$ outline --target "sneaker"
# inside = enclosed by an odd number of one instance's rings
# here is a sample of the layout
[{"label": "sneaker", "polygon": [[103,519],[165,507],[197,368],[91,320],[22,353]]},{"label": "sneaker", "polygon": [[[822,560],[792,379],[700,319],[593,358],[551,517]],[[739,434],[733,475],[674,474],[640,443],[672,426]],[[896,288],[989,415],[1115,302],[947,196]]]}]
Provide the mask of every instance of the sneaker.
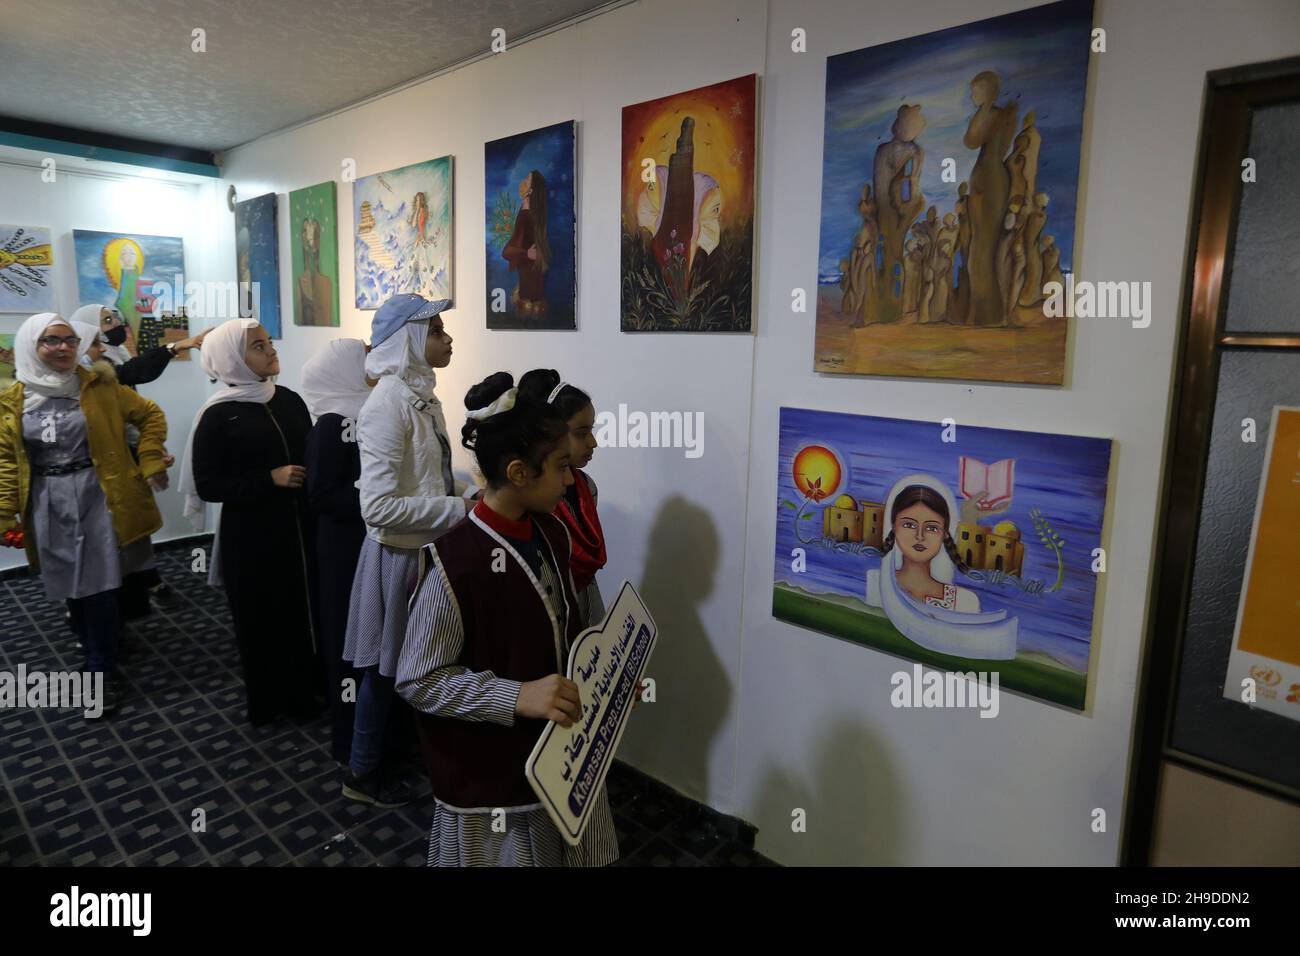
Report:
[{"label": "sneaker", "polygon": [[378,770],[360,777],[356,776],[349,766],[344,772],[342,790],[344,796],[355,801],[373,805],[382,809],[391,809],[401,807],[410,803],[412,798],[410,788],[403,782],[384,783]]}]

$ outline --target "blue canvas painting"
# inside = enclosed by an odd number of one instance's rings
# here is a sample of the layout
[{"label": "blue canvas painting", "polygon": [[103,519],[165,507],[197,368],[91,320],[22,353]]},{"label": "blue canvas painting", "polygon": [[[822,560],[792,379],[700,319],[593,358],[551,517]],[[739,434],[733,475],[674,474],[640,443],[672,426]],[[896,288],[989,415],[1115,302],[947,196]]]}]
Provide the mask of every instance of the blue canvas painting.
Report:
[{"label": "blue canvas painting", "polygon": [[240,286],[240,314],[257,318],[272,338],[281,338],[281,329],[278,245],[276,223],[276,195],[272,193],[236,204],[235,214],[238,279]]},{"label": "blue canvas painting", "polygon": [[487,327],[491,329],[574,329],[576,325],[576,122],[568,121],[485,144]]},{"label": "blue canvas painting", "polygon": [[452,298],[453,247],[452,199],[453,195],[452,157],[446,156],[357,179],[353,186],[354,228],[354,263],[356,306],[360,309],[376,309],[397,293],[417,293],[431,300]]},{"label": "blue canvas painting", "polygon": [[81,230],[73,230],[78,286],[78,305],[100,304],[119,312],[129,332],[125,345],[130,355],[186,336],[186,320],[176,316],[185,301],[184,253],[182,238]]},{"label": "blue canvas painting", "polygon": [[773,611],[777,618],[946,670],[998,672],[1001,686],[1076,709],[1084,709],[1097,587],[1104,574],[1101,534],[1106,506],[1111,440],[785,408],[781,409]]},{"label": "blue canvas painting", "polygon": [[1063,1],[834,56],[827,59],[815,370],[828,372],[1056,384],[1063,382],[1067,327],[1065,317],[1047,314],[1045,286],[1073,272],[1085,94],[1091,52],[1093,0]]}]

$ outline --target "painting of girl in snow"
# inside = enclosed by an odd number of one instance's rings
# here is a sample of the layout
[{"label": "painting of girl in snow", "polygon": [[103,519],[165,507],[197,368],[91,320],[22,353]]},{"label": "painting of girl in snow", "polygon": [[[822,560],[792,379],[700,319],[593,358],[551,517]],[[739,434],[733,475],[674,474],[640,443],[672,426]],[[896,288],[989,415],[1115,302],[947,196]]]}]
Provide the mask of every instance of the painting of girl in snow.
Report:
[{"label": "painting of girl in snow", "polygon": [[354,219],[354,252],[356,308],[376,309],[395,293],[417,293],[431,300],[452,299],[453,246],[452,199],[453,194],[452,157],[443,157],[356,179],[353,189]]}]

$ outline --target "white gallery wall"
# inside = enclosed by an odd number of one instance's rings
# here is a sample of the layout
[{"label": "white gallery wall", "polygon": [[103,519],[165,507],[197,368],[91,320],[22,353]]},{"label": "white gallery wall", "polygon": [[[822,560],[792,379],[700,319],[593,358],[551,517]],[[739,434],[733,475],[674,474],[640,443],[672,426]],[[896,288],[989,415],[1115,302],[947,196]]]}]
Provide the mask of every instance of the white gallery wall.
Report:
[{"label": "white gallery wall", "polygon": [[[1086,108],[1076,261],[1078,279],[1151,281],[1154,301],[1150,328],[1134,329],[1128,320],[1072,319],[1065,388],[1027,387],[827,376],[811,373],[814,316],[789,313],[791,287],[811,287],[816,278],[825,57],[1036,5],[995,0],[930,0],[906,4],[777,1],[772,4],[766,69],[762,209],[767,226],[758,286],[763,308],[756,349],[735,811],[759,827],[759,849],[787,863],[962,864],[1113,864],[1117,861],[1138,668],[1145,627],[1175,340],[1205,72],[1300,53],[1300,6],[1288,1],[1183,3],[1179,0],[1097,0],[1094,24],[1107,30],[1107,52],[1093,55]],[[968,711],[894,709],[889,704],[890,676],[911,664],[771,618],[778,409],[785,405],[934,421],[1114,438],[1110,500],[1103,539],[1109,561],[1099,589],[1087,711],[1082,714],[1005,692],[996,720]],[[796,26],[808,31],[809,53],[792,54],[788,37]],[[807,812],[807,833],[791,832],[795,807]],[[1106,812],[1105,833],[1091,829],[1097,807]]]},{"label": "white gallery wall", "polygon": [[[598,408],[705,412],[704,455],[688,460],[681,449],[600,449],[592,463],[611,560],[600,578],[608,596],[625,576],[638,584],[662,630],[651,668],[659,698],[634,714],[619,757],[698,799],[759,826],[757,850],[787,864],[1113,864],[1117,860],[1141,642],[1143,638],[1204,75],[1209,70],[1300,53],[1300,7],[1291,0],[1097,0],[1095,24],[1107,30],[1107,52],[1092,56],[1080,198],[1077,277],[1152,282],[1153,323],[1140,331],[1124,320],[1073,320],[1065,388],[1052,388],[822,375],[812,372],[814,314],[791,312],[792,289],[816,293],[825,57],[1033,6],[1032,0],[919,0],[906,4],[845,0],[643,0],[424,83],[231,151],[201,214],[178,208],[174,226],[106,215],[75,226],[186,235],[201,227],[214,280],[233,279],[235,227],[223,201],[226,182],[243,198],[279,193],[283,384],[297,388],[303,361],[336,335],[367,337],[372,313],[353,308],[351,185],[338,184],[342,328],[293,327],[287,192],[340,176],[349,158],[361,176],[448,154],[455,156],[455,308],[445,315],[456,356],[437,384],[455,445],[467,387],[493,370],[551,366],[593,394]],[[778,415],[782,406],[1107,437],[1116,441],[1087,711],[1078,713],[1006,692],[996,720],[968,711],[893,710],[889,677],[911,663],[771,618]],[[624,334],[619,331],[619,195],[621,107],[753,72],[760,74],[759,234],[754,335]],[[578,120],[578,331],[528,333],[485,329],[483,142],[569,119]],[[8,179],[1,179],[0,221],[47,223],[12,200]],[[794,28],[806,30],[807,52],[790,50]],[[192,410],[202,396],[165,393]],[[469,473],[470,457],[457,449],[456,471]],[[1097,807],[1106,812],[1105,832],[1092,831]],[[796,809],[806,814],[806,831],[791,828]]]},{"label": "white gallery wall", "polygon": [[[148,171],[133,173],[123,165],[110,172],[88,170],[85,162],[57,157],[53,183],[42,178],[41,155],[29,150],[6,150],[0,157],[0,223],[49,228],[54,248],[57,311],[68,317],[79,305],[72,230],[77,229],[182,237],[188,280],[199,281],[233,271],[233,257],[229,266],[211,261],[215,246],[210,241],[218,207],[216,181],[199,182],[193,177],[169,177]],[[139,387],[140,393],[160,404],[168,415],[168,449],[180,460],[192,420],[207,393],[208,382],[201,372],[196,358],[188,362],[174,360],[157,381]],[[154,538],[155,542],[195,533],[183,514],[173,470],[173,488],[156,496],[166,524]],[[0,570],[26,564],[25,555],[19,550],[0,547]],[[0,333],[15,332],[27,315],[0,311]],[[173,279],[149,274],[146,262],[146,275],[152,279]]]}]

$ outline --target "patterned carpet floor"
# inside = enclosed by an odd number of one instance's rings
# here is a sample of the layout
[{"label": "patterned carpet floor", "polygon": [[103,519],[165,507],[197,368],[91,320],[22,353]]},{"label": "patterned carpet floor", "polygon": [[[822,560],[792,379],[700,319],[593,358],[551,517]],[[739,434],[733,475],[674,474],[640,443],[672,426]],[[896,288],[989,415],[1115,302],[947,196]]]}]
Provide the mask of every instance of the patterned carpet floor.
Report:
[{"label": "patterned carpet floor", "polygon": [[[424,798],[402,809],[382,811],[344,799],[340,792],[340,769],[330,756],[327,718],[305,723],[284,719],[259,729],[247,724],[237,652],[224,595],[191,571],[189,548],[158,550],[159,571],[172,589],[172,600],[126,630],[121,670],[125,688],[119,712],[103,721],[86,720],[77,710],[0,708],[0,865],[182,865],[423,866],[432,804],[426,780],[413,780]],[[620,843],[621,866],[773,865],[752,850],[753,831],[618,763],[607,780]],[[78,670],[84,659],[60,607],[46,602],[38,579],[23,575],[0,581],[0,670]]]}]

